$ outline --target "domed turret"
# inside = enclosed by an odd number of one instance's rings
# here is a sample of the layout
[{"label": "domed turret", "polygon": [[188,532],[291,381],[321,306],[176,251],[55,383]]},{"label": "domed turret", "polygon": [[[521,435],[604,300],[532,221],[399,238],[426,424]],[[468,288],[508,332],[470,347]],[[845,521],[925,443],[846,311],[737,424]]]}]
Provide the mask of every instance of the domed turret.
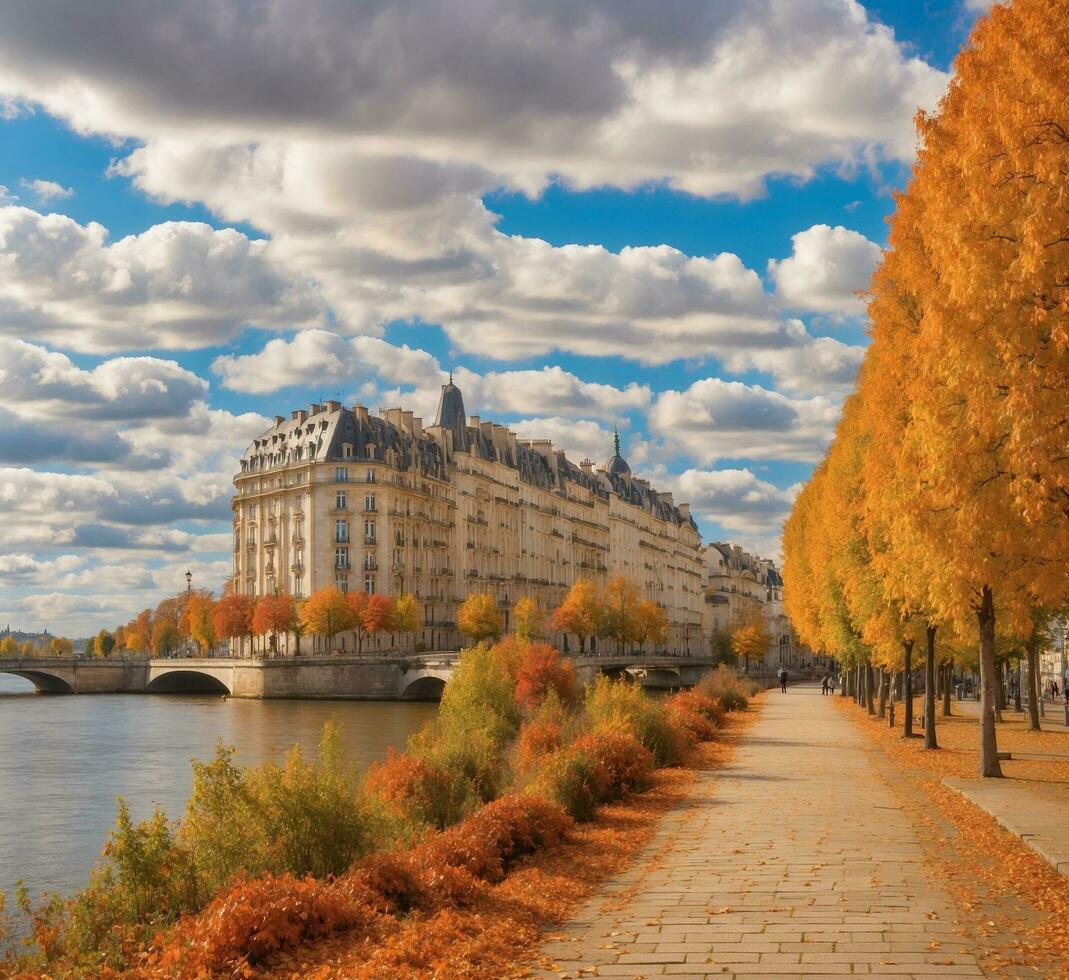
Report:
[{"label": "domed turret", "polygon": [[442,386],[439,405],[435,424],[451,430],[453,434],[453,446],[455,450],[462,451],[467,449],[466,436],[467,431],[465,410],[461,391],[453,382],[452,373],[450,372],[448,384]]},{"label": "domed turret", "polygon": [[620,453],[620,438],[618,430],[614,425],[614,454],[607,462],[604,468],[607,473],[614,476],[625,476],[630,477],[631,473],[629,465]]}]

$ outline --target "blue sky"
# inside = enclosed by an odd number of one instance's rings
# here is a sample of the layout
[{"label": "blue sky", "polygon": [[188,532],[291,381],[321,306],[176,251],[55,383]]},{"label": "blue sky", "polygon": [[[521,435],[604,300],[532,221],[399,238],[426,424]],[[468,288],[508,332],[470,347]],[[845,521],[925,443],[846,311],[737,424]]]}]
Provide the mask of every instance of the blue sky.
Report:
[{"label": "blue sky", "polygon": [[82,634],[127,618],[177,585],[186,566],[215,588],[228,573],[229,481],[237,457],[267,417],[327,396],[377,406],[403,403],[430,417],[444,371],[455,368],[471,412],[513,424],[522,436],[548,435],[575,456],[606,457],[617,423],[633,468],[693,503],[704,532],[773,556],[793,494],[827,443],[865,342],[863,308],[856,298],[877,259],[894,193],[909,174],[915,108],[933,108],[980,5],[972,0],[812,0],[676,5],[651,18],[643,5],[465,4],[382,5],[376,16],[324,2],[317,18],[296,2],[224,16],[194,3],[148,3],[118,30],[107,5],[90,5],[63,23],[51,1],[0,12],[0,399],[16,419],[0,453],[5,528],[0,532],[0,621]]}]

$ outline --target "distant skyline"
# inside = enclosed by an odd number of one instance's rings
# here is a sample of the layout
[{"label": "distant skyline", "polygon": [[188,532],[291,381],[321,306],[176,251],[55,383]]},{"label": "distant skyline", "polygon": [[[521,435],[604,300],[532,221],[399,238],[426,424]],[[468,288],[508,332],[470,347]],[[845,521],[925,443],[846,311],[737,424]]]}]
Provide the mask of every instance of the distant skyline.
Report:
[{"label": "distant skyline", "polygon": [[969,0],[775,0],[662,4],[378,0],[364,5],[315,0],[63,4],[28,0],[0,8],[0,398],[10,418],[0,445],[0,623],[85,636],[182,589],[187,567],[198,585],[218,590],[231,569],[230,482],[242,451],[275,415],[327,398],[434,414],[440,385],[452,369],[470,413],[508,424],[523,437],[547,436],[576,459],[609,457],[616,424],[632,469],[692,505],[706,540],[727,539],[772,558],[793,496],[828,443],[866,342],[861,290],[885,240],[885,221],[913,160],[913,114],[939,102],[953,57],[985,3]]}]

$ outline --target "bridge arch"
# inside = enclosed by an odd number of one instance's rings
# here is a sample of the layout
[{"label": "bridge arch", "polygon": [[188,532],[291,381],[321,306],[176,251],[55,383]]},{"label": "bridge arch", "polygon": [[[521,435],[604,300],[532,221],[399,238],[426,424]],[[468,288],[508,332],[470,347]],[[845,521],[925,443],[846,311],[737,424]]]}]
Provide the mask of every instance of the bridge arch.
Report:
[{"label": "bridge arch", "polygon": [[42,670],[13,670],[0,667],[0,672],[7,673],[21,677],[29,681],[34,685],[36,693],[59,694],[71,694],[75,693],[73,686],[63,677]]},{"label": "bridge arch", "polygon": [[415,701],[440,701],[448,679],[435,674],[423,674],[413,678],[403,680],[400,695],[400,700]]},{"label": "bridge arch", "polygon": [[200,670],[181,668],[157,673],[149,682],[145,689],[147,693],[217,694],[229,695],[233,693],[226,683],[213,674]]}]

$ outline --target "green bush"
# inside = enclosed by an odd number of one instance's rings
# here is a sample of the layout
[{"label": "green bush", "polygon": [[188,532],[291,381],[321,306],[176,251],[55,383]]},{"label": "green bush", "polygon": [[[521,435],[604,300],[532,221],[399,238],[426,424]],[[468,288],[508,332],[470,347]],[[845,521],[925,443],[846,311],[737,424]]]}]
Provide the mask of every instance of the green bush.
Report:
[{"label": "green bush", "polygon": [[623,731],[631,734],[650,751],[657,766],[673,765],[681,760],[685,747],[664,706],[650,699],[640,686],[622,680],[614,681],[601,675],[585,690],[584,707],[592,728],[603,731]]}]

